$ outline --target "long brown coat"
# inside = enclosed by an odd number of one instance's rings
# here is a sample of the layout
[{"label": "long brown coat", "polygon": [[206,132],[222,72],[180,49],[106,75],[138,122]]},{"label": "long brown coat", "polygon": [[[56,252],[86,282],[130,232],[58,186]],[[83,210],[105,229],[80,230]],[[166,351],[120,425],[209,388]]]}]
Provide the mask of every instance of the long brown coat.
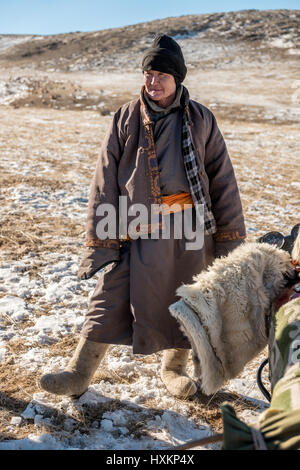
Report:
[{"label": "long brown coat", "polygon": [[[99,204],[109,203],[114,205],[118,214],[118,195],[127,196],[128,206],[139,203],[143,203],[151,214],[151,204],[162,204],[157,158],[151,122],[144,111],[144,104],[141,98],[127,103],[116,112],[102,145],[91,188],[86,229],[88,246],[109,247],[109,240],[99,240],[96,233],[96,227],[102,216],[96,216],[96,210]],[[189,131],[198,158],[199,172],[209,208],[211,208],[215,218],[217,227],[217,233],[214,239],[233,240],[245,238],[245,229],[241,203],[233,168],[227,150],[225,142],[219,129],[215,118],[211,111],[200,103],[190,100],[187,109],[190,119]],[[112,242],[111,247],[117,247],[116,243]]]},{"label": "long brown coat", "polygon": [[[178,240],[173,238],[169,240],[138,239],[127,243],[120,242],[117,237],[111,240],[98,240],[95,227],[101,218],[95,214],[99,204],[108,203],[113,204],[118,214],[118,195],[127,195],[128,205],[143,203],[151,214],[151,204],[162,203],[158,163],[152,125],[143,109],[145,103],[140,98],[125,105],[116,113],[102,146],[91,188],[87,222],[87,245],[90,252],[82,266],[82,272],[108,265],[101,271],[95,291],[91,299],[82,334],[90,340],[115,344],[132,344],[134,353],[148,354],[164,349],[175,347],[189,348],[190,344],[179,329],[178,324],[168,311],[169,305],[176,301],[175,291],[183,283],[191,282],[193,275],[197,274],[213,261],[215,254],[215,239],[230,246],[228,251],[246,236],[240,198],[233,170],[224,141],[213,115],[206,107],[192,100],[188,102],[189,129],[198,160],[199,171],[208,204],[216,220],[217,234],[205,236],[205,244],[202,250],[189,251],[185,249],[185,239]],[[171,216],[171,230],[174,221]]]}]

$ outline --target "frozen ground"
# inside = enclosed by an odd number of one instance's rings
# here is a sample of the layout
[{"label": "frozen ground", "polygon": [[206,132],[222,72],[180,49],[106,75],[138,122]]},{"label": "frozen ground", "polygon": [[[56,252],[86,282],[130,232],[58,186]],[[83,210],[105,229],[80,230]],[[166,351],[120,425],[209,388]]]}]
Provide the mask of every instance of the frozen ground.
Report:
[{"label": "frozen ground", "polygon": [[[0,449],[50,448],[121,449],[161,449],[209,434],[221,428],[219,404],[224,400],[234,402],[246,420],[252,420],[266,405],[255,383],[255,371],[260,358],[249,365],[238,379],[231,381],[226,388],[208,403],[200,395],[188,401],[181,401],[168,396],[159,378],[160,353],[146,357],[133,356],[129,347],[112,346],[103,365],[86,394],[78,401],[53,397],[39,390],[38,379],[43,373],[63,368],[75,345],[96,279],[78,282],[76,274],[84,239],[84,223],[87,207],[89,183],[95,163],[98,145],[110,119],[91,112],[1,108],[1,176],[1,221],[2,261],[0,269],[0,355],[2,376],[1,393],[2,420]],[[249,237],[255,237],[269,229],[287,231],[297,220],[297,205],[299,201],[294,161],[297,150],[298,126],[281,126],[268,124],[244,123],[235,124],[223,121],[221,125],[236,169],[245,211]]]},{"label": "frozen ground", "polygon": [[[240,376],[226,385],[216,396],[206,399],[199,393],[190,400],[177,400],[168,395],[159,377],[161,353],[148,356],[132,355],[130,347],[112,346],[88,391],[77,401],[48,395],[39,388],[39,378],[43,373],[63,368],[76,345],[90,296],[96,283],[96,277],[88,281],[79,281],[76,276],[85,237],[84,229],[89,187],[101,141],[117,106],[138,95],[141,84],[140,70],[122,74],[117,57],[112,70],[88,71],[74,65],[73,73],[60,70],[55,61],[52,72],[39,69],[36,64],[15,63],[2,68],[0,74],[0,198],[1,204],[0,257],[0,449],[165,449],[192,439],[204,437],[222,429],[220,403],[230,401],[249,424],[267,405],[256,384],[255,373],[263,354],[248,365]],[[201,43],[205,63],[203,67],[197,46],[198,35],[180,31],[178,36],[190,59],[189,73],[185,83],[191,96],[209,107],[216,115],[234,165],[243,203],[249,240],[253,240],[266,231],[277,230],[287,233],[293,225],[299,222],[299,124],[300,85],[296,43],[291,36],[267,39],[274,42],[272,47],[285,51],[284,59],[275,61],[265,48],[259,49],[255,61],[244,60],[244,45],[239,49],[232,43],[223,48],[217,43],[207,40]],[[227,24],[218,19],[218,35]],[[0,47],[8,47],[7,41],[0,37]]]}]

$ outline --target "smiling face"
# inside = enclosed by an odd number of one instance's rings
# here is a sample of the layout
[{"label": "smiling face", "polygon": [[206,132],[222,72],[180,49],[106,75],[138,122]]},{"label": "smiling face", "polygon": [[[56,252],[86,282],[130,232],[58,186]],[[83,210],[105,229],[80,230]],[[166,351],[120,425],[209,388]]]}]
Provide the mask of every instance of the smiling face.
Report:
[{"label": "smiling face", "polygon": [[144,79],[145,89],[150,98],[157,103],[160,107],[166,107],[170,105],[174,100],[176,93],[176,83],[173,75],[152,70],[144,72]]}]

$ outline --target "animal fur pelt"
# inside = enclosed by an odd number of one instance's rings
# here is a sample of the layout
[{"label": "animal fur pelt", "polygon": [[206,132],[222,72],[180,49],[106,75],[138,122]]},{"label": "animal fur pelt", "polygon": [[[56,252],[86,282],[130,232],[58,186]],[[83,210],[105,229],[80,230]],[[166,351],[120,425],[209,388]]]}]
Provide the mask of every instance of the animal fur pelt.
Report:
[{"label": "animal fur pelt", "polygon": [[290,257],[287,253],[273,246],[263,243],[243,243],[226,257],[218,259],[205,272],[193,277],[194,284],[183,285],[175,291],[182,299],[168,307],[170,312],[178,321],[183,332],[188,338],[192,346],[195,369],[195,375],[200,381],[203,393],[210,395],[218,391],[226,381],[235,377],[239,374],[247,362],[254,358],[267,344],[267,337],[265,325],[265,316],[269,314],[272,301],[281,294],[284,288],[284,273],[290,270]]}]

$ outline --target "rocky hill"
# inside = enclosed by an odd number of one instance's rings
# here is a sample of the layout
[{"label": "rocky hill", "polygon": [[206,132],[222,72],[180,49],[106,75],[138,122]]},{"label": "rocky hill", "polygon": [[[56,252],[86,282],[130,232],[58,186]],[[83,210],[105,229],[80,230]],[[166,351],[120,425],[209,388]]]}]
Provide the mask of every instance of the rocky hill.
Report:
[{"label": "rocky hill", "polygon": [[196,67],[199,62],[206,67],[216,66],[221,55],[226,52],[230,63],[239,50],[241,59],[247,60],[245,55],[255,60],[257,46],[261,48],[266,52],[281,56],[292,55],[300,48],[300,10],[243,10],[243,11],[173,17],[135,25],[86,33],[82,32],[45,36],[14,36],[4,35],[0,36],[0,61],[3,65],[16,64],[25,67],[31,64],[40,69],[70,71],[124,68],[132,70],[139,66],[142,53],[150,44],[156,32],[164,32],[184,43],[186,49],[185,53],[190,66]]}]

